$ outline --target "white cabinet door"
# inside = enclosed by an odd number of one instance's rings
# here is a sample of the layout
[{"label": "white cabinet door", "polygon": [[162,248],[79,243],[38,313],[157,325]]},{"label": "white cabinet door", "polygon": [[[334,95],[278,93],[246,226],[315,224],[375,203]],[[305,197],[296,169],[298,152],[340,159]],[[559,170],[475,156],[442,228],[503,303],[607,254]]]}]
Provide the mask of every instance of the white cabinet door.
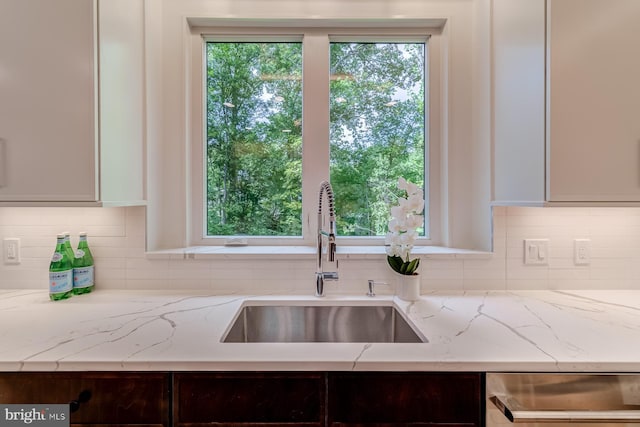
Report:
[{"label": "white cabinet door", "polygon": [[0,201],[1,205],[121,205],[144,204],[144,171],[145,109],[144,0],[0,0]]},{"label": "white cabinet door", "polygon": [[547,197],[548,201],[608,201],[613,202],[640,201],[640,0],[548,0],[548,48]]},{"label": "white cabinet door", "polygon": [[493,100],[493,202],[497,204],[528,204],[541,205],[545,198],[545,154],[544,149],[545,127],[545,0],[492,0],[492,78]]},{"label": "white cabinet door", "polygon": [[95,67],[94,2],[89,0],[1,0],[0,5],[0,201],[93,201],[97,200],[96,149]]}]

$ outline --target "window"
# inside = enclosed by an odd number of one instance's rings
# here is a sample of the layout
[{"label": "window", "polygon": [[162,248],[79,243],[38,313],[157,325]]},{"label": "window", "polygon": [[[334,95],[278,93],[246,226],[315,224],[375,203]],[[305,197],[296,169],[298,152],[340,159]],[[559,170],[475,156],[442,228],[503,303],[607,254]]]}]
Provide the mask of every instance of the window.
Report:
[{"label": "window", "polygon": [[[335,192],[338,235],[353,244],[378,243],[386,233],[390,206],[396,203],[396,181],[401,176],[425,188],[425,200],[433,187],[428,179],[429,155],[429,65],[428,34],[387,29],[374,36],[368,31],[343,30],[338,36],[316,29],[312,31],[280,30],[277,35],[239,28],[222,35],[203,35],[200,41],[200,64],[194,53],[194,76],[203,83],[199,88],[200,105],[193,108],[193,166],[203,168],[194,178],[192,243],[217,245],[234,238],[247,239],[250,244],[306,244],[315,240],[315,218],[317,214],[317,193],[320,181],[329,178]],[[428,243],[430,224],[425,224],[422,243]],[[199,86],[193,84],[194,96]]]},{"label": "window", "polygon": [[383,236],[387,233],[390,205],[396,204],[397,191],[396,185],[399,175],[423,188],[425,168],[425,102],[425,43],[331,42],[330,47],[331,80],[330,87],[330,176],[336,200],[338,236]]},{"label": "window", "polygon": [[206,220],[206,236],[248,235],[253,236],[301,236],[302,229],[302,44],[286,42],[206,42]]}]

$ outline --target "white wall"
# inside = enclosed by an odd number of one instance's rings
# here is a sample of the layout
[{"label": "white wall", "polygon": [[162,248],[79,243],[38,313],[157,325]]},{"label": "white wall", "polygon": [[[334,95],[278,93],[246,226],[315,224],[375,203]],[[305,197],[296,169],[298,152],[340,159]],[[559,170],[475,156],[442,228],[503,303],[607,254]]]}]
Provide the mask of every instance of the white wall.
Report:
[{"label": "white wall", "polygon": [[471,193],[466,196],[471,198],[470,205],[473,209],[471,217],[472,242],[478,247],[487,249],[486,245],[492,243],[491,228],[491,211],[489,204],[492,185],[491,172],[491,93],[492,89],[491,80],[491,20],[492,0],[475,0],[473,11],[473,29],[472,62],[473,67],[472,96],[473,101],[472,120],[473,138],[471,156]]},{"label": "white wall", "polygon": [[147,0],[146,5],[147,13],[148,81],[149,89],[162,103],[149,105],[149,126],[161,126],[147,131],[156,135],[148,140],[150,157],[148,190],[149,208],[148,236],[149,249],[184,247],[188,245],[190,215],[188,211],[190,196],[189,173],[189,104],[187,96],[188,79],[185,67],[189,30],[186,18],[281,19],[374,19],[378,20],[427,19],[444,19],[443,40],[444,62],[441,70],[445,84],[441,94],[443,109],[439,115],[445,126],[441,133],[442,149],[435,153],[439,161],[437,167],[442,177],[441,213],[445,227],[442,243],[448,246],[483,249],[490,249],[490,214],[489,149],[489,67],[489,2],[485,0],[311,0],[302,1],[281,0]]},{"label": "white wall", "polygon": [[[155,260],[145,258],[145,241],[150,249],[187,246],[188,218],[186,207],[189,198],[187,113],[184,48],[188,32],[186,17],[206,16],[224,18],[352,18],[437,17],[446,19],[447,59],[443,67],[449,85],[442,115],[449,119],[442,135],[446,142],[439,156],[444,179],[443,214],[451,226],[448,242],[483,248],[489,239],[493,219],[493,256],[489,259],[423,259],[421,269],[423,291],[434,289],[468,290],[473,289],[640,289],[640,208],[494,208],[492,219],[487,204],[490,199],[490,141],[496,125],[504,124],[498,116],[491,116],[492,83],[501,76],[491,74],[488,60],[491,55],[490,19],[496,0],[304,0],[145,0],[146,23],[148,174],[149,208],[0,208],[0,238],[19,237],[22,244],[22,264],[14,265],[0,264],[0,288],[47,289],[47,270],[57,233],[68,229],[76,242],[78,232],[87,230],[96,261],[98,289],[204,289],[217,292],[249,292],[256,289],[278,292],[313,293],[314,260],[185,260],[180,258]],[[340,285],[328,284],[327,292],[364,293],[367,278],[390,280],[392,275],[382,256],[378,259],[348,259],[341,263]],[[550,264],[546,266],[524,266],[523,261],[523,238],[550,238]],[[587,266],[573,265],[573,242],[577,238],[591,238],[593,262]]]},{"label": "white wall", "polygon": [[[494,237],[495,253],[491,259],[423,259],[420,267],[423,293],[431,290],[518,289],[640,289],[640,208],[538,208],[498,207],[494,213]],[[172,259],[154,260],[146,259],[144,251],[145,207],[123,208],[0,208],[0,238],[20,237],[22,245],[22,263],[18,265],[0,265],[0,289],[25,288],[46,290],[48,285],[48,265],[55,246],[55,233],[71,230],[73,244],[77,244],[77,232],[87,230],[96,265],[97,289],[197,289],[223,293],[235,292],[246,293],[255,290],[277,293],[314,293],[314,260],[196,260]],[[340,284],[330,283],[325,287],[328,294],[339,292],[357,294],[365,292],[367,279],[392,280],[391,272],[383,256],[378,259],[340,261]],[[546,266],[524,266],[523,261],[523,238],[550,238],[550,264]],[[592,242],[592,263],[586,267],[573,265],[573,240],[577,238],[589,238]],[[390,292],[384,287],[380,287],[379,293]]]}]

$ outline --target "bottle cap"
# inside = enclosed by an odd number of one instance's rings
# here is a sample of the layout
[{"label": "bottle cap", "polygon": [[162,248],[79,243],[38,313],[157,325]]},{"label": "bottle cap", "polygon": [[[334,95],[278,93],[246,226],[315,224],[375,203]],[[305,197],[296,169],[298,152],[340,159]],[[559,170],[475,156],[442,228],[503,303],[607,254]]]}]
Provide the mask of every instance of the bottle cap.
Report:
[{"label": "bottle cap", "polygon": [[65,238],[65,235],[62,233],[58,234],[57,233],[57,238]]},{"label": "bottle cap", "polygon": [[79,236],[87,236],[87,232],[83,231],[84,232],[79,232]]}]

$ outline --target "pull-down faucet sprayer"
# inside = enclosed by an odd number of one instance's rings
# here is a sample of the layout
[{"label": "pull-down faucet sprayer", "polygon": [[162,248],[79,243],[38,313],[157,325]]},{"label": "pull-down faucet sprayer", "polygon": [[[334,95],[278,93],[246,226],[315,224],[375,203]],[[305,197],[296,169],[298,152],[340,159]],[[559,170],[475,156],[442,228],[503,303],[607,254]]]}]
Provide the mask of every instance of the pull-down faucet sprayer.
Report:
[{"label": "pull-down faucet sprayer", "polygon": [[[336,230],[336,223],[333,191],[329,182],[323,181],[320,185],[319,196],[317,234],[317,259],[316,282],[316,296],[320,297],[324,296],[324,280],[333,281],[338,280],[338,263],[335,258],[336,246],[335,240]],[[325,272],[323,268],[323,244],[325,236],[328,240],[327,253],[327,261],[330,263],[335,263],[334,271]],[[323,195],[326,193],[327,198],[329,219],[329,231],[327,232],[322,229],[323,211]]]}]

